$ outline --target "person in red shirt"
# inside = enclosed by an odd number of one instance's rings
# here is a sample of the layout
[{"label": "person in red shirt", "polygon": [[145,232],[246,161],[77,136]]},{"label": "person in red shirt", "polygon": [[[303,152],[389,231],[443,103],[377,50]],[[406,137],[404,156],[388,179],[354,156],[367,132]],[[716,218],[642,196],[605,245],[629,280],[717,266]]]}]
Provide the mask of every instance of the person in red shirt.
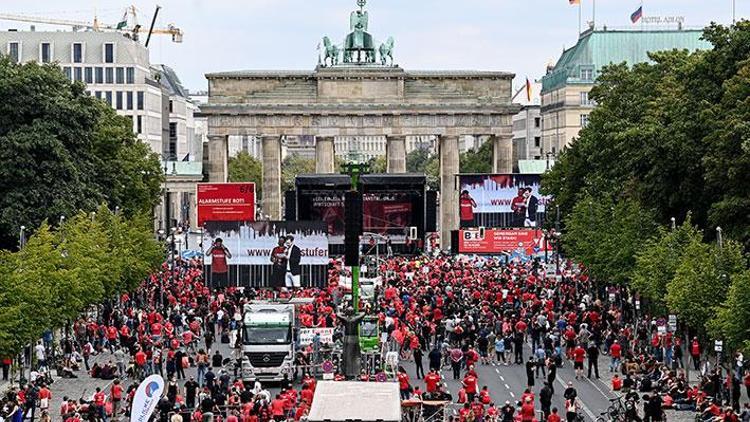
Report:
[{"label": "person in red shirt", "polygon": [[468,402],[473,402],[474,398],[477,393],[477,377],[472,374],[467,374],[464,378],[462,382],[468,397]]},{"label": "person in red shirt", "polygon": [[95,393],[93,397],[93,404],[96,408],[96,412],[101,420],[106,420],[106,412],[105,408],[106,396],[104,392],[102,392],[100,387],[97,387]]},{"label": "person in red shirt", "polygon": [[584,366],[584,360],[586,356],[586,352],[584,348],[583,348],[579,343],[573,351],[574,367],[576,375],[576,379],[582,377]]},{"label": "person in red shirt", "polygon": [[621,346],[616,339],[612,345],[611,345],[609,350],[611,359],[610,368],[610,372],[617,372],[619,368],[622,350]]},{"label": "person in red shirt", "polygon": [[280,422],[285,419],[285,401],[280,394],[277,394],[275,399],[271,401],[270,405],[271,409],[271,413],[275,421]]},{"label": "person in red shirt", "polygon": [[470,227],[473,225],[474,215],[474,210],[477,206],[476,202],[472,198],[467,190],[462,190],[459,200],[460,214],[460,228]]},{"label": "person in red shirt", "polygon": [[437,391],[437,387],[441,381],[441,376],[433,367],[424,379],[426,387],[426,391],[429,393],[433,393]]},{"label": "person in red shirt", "polygon": [[523,403],[519,411],[519,415],[522,422],[533,422],[535,415],[535,409],[533,401],[529,396]]},{"label": "person in red shirt", "polygon": [[459,414],[459,422],[466,422],[469,420],[474,420],[474,418],[472,410],[469,403],[464,403],[463,408],[460,409]]},{"label": "person in red shirt", "polygon": [[143,350],[139,349],[136,353],[134,357],[135,361],[136,378],[139,379],[144,375],[144,371],[147,357]]},{"label": "person in red shirt", "polygon": [[52,397],[51,391],[47,387],[47,386],[43,383],[38,393],[38,397],[40,401],[40,411],[48,411],[50,402]]},{"label": "person in red shirt", "polygon": [[112,403],[112,417],[117,419],[120,403],[122,399],[123,388],[118,379],[115,379],[110,389],[110,396]]},{"label": "person in red shirt", "polygon": [[622,388],[623,382],[621,378],[620,378],[618,374],[614,374],[614,375],[611,382],[613,391],[620,391]]},{"label": "person in red shirt", "polygon": [[219,283],[220,286],[227,282],[228,274],[228,268],[227,259],[231,259],[232,255],[228,248],[223,245],[223,240],[220,238],[216,238],[213,244],[205,254],[211,256],[211,277],[213,283]]},{"label": "person in red shirt", "polygon": [[561,419],[558,413],[558,411],[557,407],[553,407],[551,413],[548,417],[546,422],[561,422]]},{"label": "person in red shirt", "polygon": [[403,367],[399,367],[399,371],[397,375],[397,380],[398,378],[400,392],[401,400],[408,400],[410,396],[410,382],[409,377]]}]

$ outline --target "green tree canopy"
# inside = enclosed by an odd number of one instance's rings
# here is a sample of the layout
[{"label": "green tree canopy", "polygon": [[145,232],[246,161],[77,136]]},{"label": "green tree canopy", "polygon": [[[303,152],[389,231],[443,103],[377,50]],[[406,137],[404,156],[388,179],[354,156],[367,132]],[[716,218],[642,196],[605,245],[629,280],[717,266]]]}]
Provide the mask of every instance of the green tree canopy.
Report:
[{"label": "green tree canopy", "polygon": [[684,252],[689,246],[701,243],[703,235],[692,223],[689,217],[672,231],[660,226],[656,235],[649,239],[645,243],[636,253],[636,261],[631,286],[643,296],[648,299],[653,310],[662,314],[667,311],[665,293],[670,282],[674,279],[676,271],[683,259]]},{"label": "green tree canopy", "polygon": [[241,151],[240,153],[228,160],[228,175],[230,182],[251,182],[255,183],[256,190],[256,194],[260,199],[262,196],[262,163],[245,151]]},{"label": "green tree canopy", "polygon": [[624,284],[630,280],[635,266],[636,251],[641,248],[644,240],[650,237],[656,229],[651,212],[632,200],[621,200],[616,202],[608,197],[593,198],[585,195],[576,205],[573,211],[566,220],[566,231],[564,239],[566,252],[572,257],[586,265],[594,278],[600,282]]},{"label": "green tree canopy", "polygon": [[736,350],[741,348],[746,351],[750,351],[750,271],[746,271],[735,276],[731,281],[727,297],[724,303],[716,307],[714,317],[709,321],[708,326],[709,334],[715,339],[720,339],[726,341],[726,346],[729,351]]},{"label": "green tree canopy", "polygon": [[492,173],[493,169],[493,143],[489,141],[485,141],[480,147],[475,150],[470,150],[460,154],[459,160],[460,172],[463,173]]},{"label": "green tree canopy", "polygon": [[296,188],[295,183],[296,176],[300,174],[308,174],[315,173],[315,160],[310,158],[306,158],[298,154],[289,154],[282,163],[282,187],[281,185],[282,194],[286,191],[293,190]]},{"label": "green tree canopy", "polygon": [[745,181],[750,169],[750,106],[750,21],[741,21],[731,28],[715,25],[706,28],[704,36],[714,47],[708,51],[668,51],[651,53],[651,62],[633,65],[617,64],[605,68],[590,95],[599,104],[591,113],[588,125],[560,156],[555,167],[543,177],[543,193],[554,195],[563,215],[569,214],[585,193],[597,197],[607,195],[634,199],[652,211],[658,222],[667,225],[672,217],[682,220],[691,212],[695,224],[713,236],[715,226],[720,225],[728,235],[747,244],[750,237],[750,187]]},{"label": "green tree canopy", "polygon": [[0,188],[0,248],[16,247],[20,226],[39,227],[43,220],[57,221],[60,215],[74,215],[79,209],[94,210],[100,202],[106,202],[113,208],[118,205],[128,215],[152,210],[159,200],[161,173],[157,156],[144,144],[136,140],[132,130],[132,124],[127,118],[119,116],[103,102],[86,94],[83,84],[70,82],[56,65],[14,64],[7,58],[0,58],[0,97],[4,99],[0,105],[0,179],[4,180]]}]

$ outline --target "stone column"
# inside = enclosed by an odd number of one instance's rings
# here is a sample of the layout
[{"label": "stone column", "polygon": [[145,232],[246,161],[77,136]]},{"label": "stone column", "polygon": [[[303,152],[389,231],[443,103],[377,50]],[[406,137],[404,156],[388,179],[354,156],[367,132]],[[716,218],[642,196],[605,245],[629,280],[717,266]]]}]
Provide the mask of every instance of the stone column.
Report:
[{"label": "stone column", "polygon": [[271,220],[281,220],[281,141],[278,135],[262,136],[261,141],[262,154],[263,176],[262,185],[263,189],[262,194],[262,209],[264,214],[270,216]]},{"label": "stone column", "polygon": [[397,135],[395,136],[388,136],[386,140],[386,173],[406,173],[406,136]]},{"label": "stone column", "polygon": [[228,140],[227,136],[209,136],[208,150],[209,154],[208,161],[208,181],[211,182],[220,183],[227,182],[228,178]]},{"label": "stone column", "polygon": [[512,135],[493,135],[490,139],[493,143],[493,173],[513,173],[513,144]]},{"label": "stone column", "polygon": [[456,176],[459,172],[459,136],[441,136],[439,140],[440,180],[440,242],[442,250],[449,249],[451,244],[451,231],[458,229],[459,218],[458,214],[459,206],[458,202],[459,194]]},{"label": "stone column", "polygon": [[335,173],[335,154],[334,137],[328,137],[316,136],[315,141],[316,142],[315,147],[316,173],[321,174],[330,174]]}]

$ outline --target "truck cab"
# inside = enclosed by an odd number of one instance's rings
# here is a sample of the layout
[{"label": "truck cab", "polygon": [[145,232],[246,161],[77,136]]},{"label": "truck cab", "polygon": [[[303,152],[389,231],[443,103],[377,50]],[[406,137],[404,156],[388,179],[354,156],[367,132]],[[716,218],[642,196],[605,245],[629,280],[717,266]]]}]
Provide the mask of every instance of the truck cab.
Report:
[{"label": "truck cab", "polygon": [[292,379],[294,369],[295,337],[295,308],[293,304],[271,303],[251,303],[244,306],[242,325],[242,353],[241,370],[242,380],[246,382],[263,381],[283,381],[285,374],[288,379]]}]

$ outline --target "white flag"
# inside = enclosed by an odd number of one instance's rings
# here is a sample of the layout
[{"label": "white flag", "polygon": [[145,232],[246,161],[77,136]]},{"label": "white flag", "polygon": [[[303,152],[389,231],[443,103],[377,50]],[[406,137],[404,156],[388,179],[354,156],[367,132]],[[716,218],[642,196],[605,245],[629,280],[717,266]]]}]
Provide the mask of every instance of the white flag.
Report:
[{"label": "white flag", "polygon": [[144,380],[138,387],[133,399],[130,422],[147,422],[154,411],[156,406],[162,395],[165,386],[164,379],[159,375],[151,375]]}]

